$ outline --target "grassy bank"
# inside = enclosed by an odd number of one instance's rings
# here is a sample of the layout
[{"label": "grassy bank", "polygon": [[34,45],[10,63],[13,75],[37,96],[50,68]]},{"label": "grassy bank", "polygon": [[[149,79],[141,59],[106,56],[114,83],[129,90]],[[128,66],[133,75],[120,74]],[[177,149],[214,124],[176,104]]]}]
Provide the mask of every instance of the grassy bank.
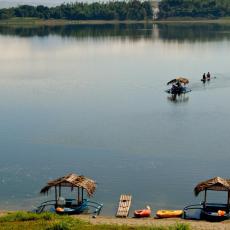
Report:
[{"label": "grassy bank", "polygon": [[13,18],[5,20],[0,20],[0,25],[10,25],[14,26],[16,25],[20,26],[45,25],[49,26],[61,25],[65,25],[84,24],[118,24],[123,23],[128,24],[147,23],[151,23],[154,21],[150,20],[143,20],[139,21],[131,20],[120,21],[116,20],[69,20],[59,19],[57,20],[53,19],[43,20],[45,19],[31,18]]},{"label": "grassy bank", "polygon": [[154,21],[154,23],[209,23],[230,24],[230,17],[225,17],[217,19],[201,18],[197,18],[181,17],[174,17],[172,18],[166,18],[168,19]]},{"label": "grassy bank", "polygon": [[76,230],[74,229],[81,230],[139,230],[190,230],[189,225],[180,223],[169,226],[162,226],[158,227],[150,226],[138,226],[138,227],[123,225],[113,225],[115,224],[107,225],[93,225],[86,221],[81,220],[73,217],[67,216],[62,216],[50,213],[37,214],[24,212],[12,212],[14,213],[9,213],[0,217],[0,222],[1,230],[18,230],[22,229],[39,230]]},{"label": "grassy bank", "polygon": [[0,20],[0,25],[2,25],[7,26],[5,25],[14,26],[40,26],[44,25],[49,26],[67,25],[82,24],[92,24],[90,25],[97,24],[119,24],[123,23],[123,24],[152,23],[158,24],[163,23],[215,23],[226,24],[230,24],[230,19],[229,17],[227,18],[222,18],[213,20],[209,19],[202,19],[180,18],[170,18],[166,20],[143,20],[139,21],[131,20],[126,20],[122,21],[116,20],[67,20],[61,19],[57,20],[51,19],[47,20],[35,18],[13,18],[5,20]]}]

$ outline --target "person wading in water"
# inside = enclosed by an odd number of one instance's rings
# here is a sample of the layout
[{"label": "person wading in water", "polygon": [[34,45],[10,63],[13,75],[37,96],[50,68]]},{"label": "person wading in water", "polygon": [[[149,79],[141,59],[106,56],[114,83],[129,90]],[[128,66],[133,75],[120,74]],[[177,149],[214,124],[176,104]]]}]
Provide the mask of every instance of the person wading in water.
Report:
[{"label": "person wading in water", "polygon": [[202,77],[202,81],[205,82],[206,81],[206,77],[205,72]]},{"label": "person wading in water", "polygon": [[209,71],[207,74],[207,80],[209,81],[211,77]]}]

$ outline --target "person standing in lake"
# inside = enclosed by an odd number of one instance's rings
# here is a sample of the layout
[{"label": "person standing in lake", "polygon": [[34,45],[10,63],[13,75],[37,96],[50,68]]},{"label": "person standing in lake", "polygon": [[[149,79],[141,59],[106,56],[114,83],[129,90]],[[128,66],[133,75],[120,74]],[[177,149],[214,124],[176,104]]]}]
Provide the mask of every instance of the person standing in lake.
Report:
[{"label": "person standing in lake", "polygon": [[207,80],[209,81],[211,77],[209,71],[207,74]]},{"label": "person standing in lake", "polygon": [[202,81],[205,82],[206,80],[206,74],[204,73],[202,77]]}]

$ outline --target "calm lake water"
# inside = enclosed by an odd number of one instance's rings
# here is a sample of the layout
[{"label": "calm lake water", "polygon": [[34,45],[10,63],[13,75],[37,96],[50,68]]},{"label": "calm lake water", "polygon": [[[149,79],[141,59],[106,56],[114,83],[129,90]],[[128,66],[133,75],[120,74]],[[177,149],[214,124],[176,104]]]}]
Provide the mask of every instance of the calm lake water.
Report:
[{"label": "calm lake water", "polygon": [[[230,146],[229,136],[230,124],[230,108],[229,104],[230,92],[230,25],[195,24],[177,25],[108,25],[23,28],[0,27],[0,144],[1,148],[0,175],[0,209],[31,209],[47,198],[38,194],[48,180],[73,172],[84,175],[96,180],[98,185],[94,200],[104,203],[103,215],[114,215],[120,194],[124,193],[133,195],[132,210],[150,205],[154,212],[158,209],[182,208],[190,203],[199,202],[203,199],[202,195],[195,199],[193,189],[198,182],[217,176],[229,178]],[[167,87],[165,83],[177,76],[185,76],[189,78],[193,92],[173,102],[164,91]],[[203,73],[209,70],[214,78],[209,84],[203,85],[200,80]],[[224,196],[212,194],[212,201],[225,201]]]}]

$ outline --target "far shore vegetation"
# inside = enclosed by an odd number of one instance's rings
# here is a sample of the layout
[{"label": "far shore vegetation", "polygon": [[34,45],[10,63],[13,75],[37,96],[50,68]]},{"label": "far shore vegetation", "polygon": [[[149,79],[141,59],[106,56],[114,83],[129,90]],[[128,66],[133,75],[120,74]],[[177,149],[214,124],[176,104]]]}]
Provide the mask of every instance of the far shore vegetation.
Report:
[{"label": "far shore vegetation", "polygon": [[117,20],[121,21],[128,20],[145,20],[153,18],[153,14],[151,2],[149,1],[129,0],[131,1],[118,1],[100,2],[86,3],[80,2],[63,4],[59,6],[53,7],[48,7],[41,5],[37,6],[23,5],[17,7],[13,7],[5,9],[0,9],[0,20],[7,19],[16,17],[21,18],[29,17],[30,18],[50,19],[81,20]]},{"label": "far shore vegetation", "polygon": [[204,18],[205,19],[216,19],[224,17],[229,17],[230,15],[230,1],[228,0],[162,0],[159,4],[159,12],[158,16],[161,20],[165,19],[174,18],[179,18],[183,20],[183,18],[190,18],[195,20]]},{"label": "far shore vegetation", "polygon": [[71,3],[66,3],[53,7],[47,7],[42,5],[36,6],[26,5],[22,5],[15,7],[0,9],[0,25],[56,25],[79,24],[98,24],[139,23],[169,23],[173,22],[180,23],[230,23],[230,0],[161,0],[159,3],[159,11],[157,15],[151,1],[147,0],[142,1],[138,0],[120,1],[116,0],[114,1],[86,3],[81,2]]},{"label": "far shore vegetation", "polygon": [[94,225],[87,222],[79,219],[75,217],[54,214],[49,212],[40,214],[31,213],[23,211],[19,211],[15,212],[9,213],[0,217],[1,230],[16,230],[20,229],[41,230],[191,230],[190,226],[187,224],[180,223],[169,226],[164,226],[156,227],[153,225],[148,227],[146,226],[139,226],[115,225],[114,224],[108,225]]}]

